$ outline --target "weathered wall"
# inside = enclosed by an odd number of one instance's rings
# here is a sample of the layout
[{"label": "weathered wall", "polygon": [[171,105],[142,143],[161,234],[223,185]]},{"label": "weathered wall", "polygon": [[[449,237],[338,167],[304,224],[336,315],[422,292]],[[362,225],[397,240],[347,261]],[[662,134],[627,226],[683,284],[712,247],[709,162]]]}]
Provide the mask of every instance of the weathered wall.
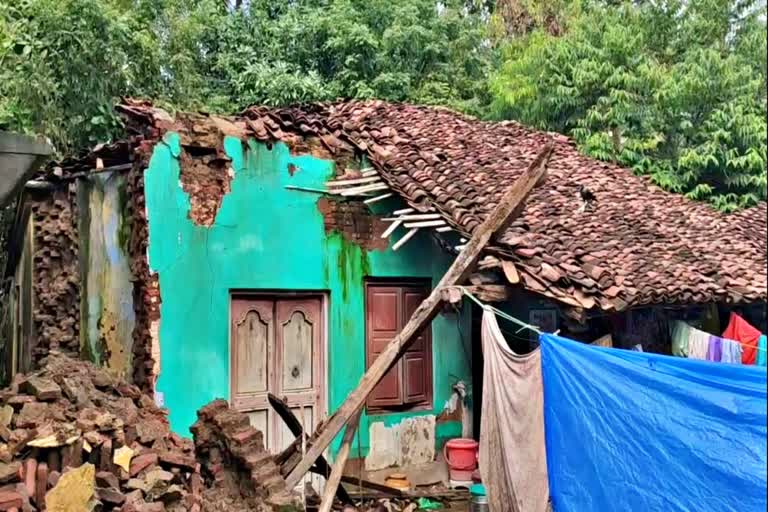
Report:
[{"label": "weathered wall", "polygon": [[32,212],[34,224],[34,337],[32,353],[33,361],[37,361],[46,355],[51,348],[57,348],[65,352],[76,354],[79,350],[79,328],[80,280],[78,258],[79,239],[77,229],[77,211],[74,187],[67,187],[45,194],[37,200],[33,200]]},{"label": "weathered wall", "polygon": [[159,357],[157,339],[157,331],[159,327],[160,305],[160,294],[157,276],[150,272],[148,261],[149,231],[146,213],[144,178],[144,169],[148,166],[153,146],[150,142],[144,141],[137,148],[134,154],[134,165],[126,177],[126,192],[125,217],[130,226],[128,249],[132,274],[134,279],[133,294],[133,301],[135,316],[135,327],[133,333],[133,383],[139,386],[143,392],[153,394],[158,371]]},{"label": "weathered wall", "polygon": [[132,377],[133,332],[135,325],[132,276],[127,249],[131,229],[126,214],[125,174],[113,173],[97,173],[87,179],[78,180],[78,200],[80,243],[80,269],[82,294],[81,307],[81,351],[86,358],[107,368],[121,378]]},{"label": "weathered wall", "polygon": [[[319,188],[334,172],[333,162],[308,155],[294,156],[283,143],[269,146],[251,141],[246,149],[238,138],[226,137],[223,148],[231,160],[226,167],[232,183],[210,183],[211,187],[229,187],[212,219],[197,215],[202,211],[210,216],[213,210],[203,201],[190,201],[188,176],[180,182],[182,151],[178,134],[170,133],[157,145],[144,176],[149,230],[149,258],[151,269],[158,274],[161,299],[159,332],[161,365],[157,388],[170,412],[171,427],[184,435],[195,420],[195,410],[215,397],[230,397],[228,320],[230,290],[323,290],[329,293],[328,387],[327,408],[334,411],[357,384],[365,370],[363,278],[367,276],[431,278],[435,286],[450,262],[426,235],[415,238],[396,253],[371,247],[376,243],[364,232],[375,223],[367,223],[361,240],[342,225],[349,216],[342,211],[333,215],[328,204],[319,203],[317,194],[284,189],[287,184]],[[439,415],[450,401],[456,381],[470,382],[469,339],[462,340],[458,326],[466,336],[469,332],[468,317],[449,314],[438,316],[433,323],[434,410],[362,417],[360,429],[361,453],[368,453],[371,428],[393,429],[408,417]],[[435,444],[462,433],[462,423],[453,417],[446,421],[424,420],[434,425]],[[198,206],[192,220],[189,206]]]}]

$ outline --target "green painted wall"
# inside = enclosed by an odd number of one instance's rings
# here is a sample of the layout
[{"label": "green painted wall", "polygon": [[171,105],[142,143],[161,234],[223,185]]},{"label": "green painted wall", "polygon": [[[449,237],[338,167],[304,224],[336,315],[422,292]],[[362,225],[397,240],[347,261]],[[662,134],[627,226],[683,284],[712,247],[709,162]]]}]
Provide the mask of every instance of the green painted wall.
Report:
[{"label": "green painted wall", "polygon": [[[364,374],[364,276],[432,278],[435,285],[451,262],[426,235],[414,239],[396,253],[390,250],[367,252],[334,234],[326,235],[322,217],[317,208],[318,194],[285,189],[286,185],[323,188],[323,184],[333,173],[333,163],[310,156],[294,156],[283,143],[271,147],[251,141],[246,149],[238,138],[226,138],[224,146],[235,172],[230,192],[225,196],[212,227],[195,226],[189,218],[190,199],[180,186],[178,157],[181,151],[178,134],[167,134],[163,144],[157,144],[145,176],[146,203],[149,221],[149,257],[151,269],[158,273],[162,301],[160,326],[161,372],[157,385],[169,410],[172,429],[187,436],[189,427],[196,419],[195,411],[214,397],[229,397],[229,353],[228,330],[230,291],[238,289],[301,290],[324,290],[329,294],[328,405],[331,412],[338,407]],[[451,395],[454,382],[471,383],[468,316],[440,315],[433,323],[434,410],[417,414],[438,414]],[[404,413],[362,418],[360,445],[367,454],[369,421],[383,421],[391,425],[412,414]],[[461,433],[460,423],[437,424],[437,436],[453,437]],[[292,176],[288,169],[290,163],[299,168]]]}]

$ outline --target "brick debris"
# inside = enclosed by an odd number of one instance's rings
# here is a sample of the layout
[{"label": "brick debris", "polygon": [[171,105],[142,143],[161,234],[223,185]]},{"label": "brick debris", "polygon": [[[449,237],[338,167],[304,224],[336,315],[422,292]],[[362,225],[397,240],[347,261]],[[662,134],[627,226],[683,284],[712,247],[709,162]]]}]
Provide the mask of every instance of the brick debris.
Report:
[{"label": "brick debris", "polygon": [[[128,512],[272,510],[272,503],[289,504],[292,498],[270,455],[264,449],[260,432],[222,412],[216,402],[202,410],[197,443],[202,463],[197,460],[194,442],[170,431],[165,409],[158,408],[152,399],[136,386],[114,379],[108,372],[52,349],[39,371],[28,375],[16,375],[11,386],[0,393],[0,510],[31,511],[57,508],[73,491],[54,492],[62,477],[85,466],[87,471],[77,475],[75,488],[80,491],[89,484],[92,489],[84,496],[96,510]],[[219,485],[224,482],[248,482],[249,487]],[[240,460],[249,465],[248,469],[238,466]]]}]

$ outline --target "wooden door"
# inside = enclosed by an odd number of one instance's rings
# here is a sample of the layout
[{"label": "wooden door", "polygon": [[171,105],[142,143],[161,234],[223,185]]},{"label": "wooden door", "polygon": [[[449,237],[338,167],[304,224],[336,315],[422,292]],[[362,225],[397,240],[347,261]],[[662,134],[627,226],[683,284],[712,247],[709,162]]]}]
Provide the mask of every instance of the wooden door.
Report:
[{"label": "wooden door", "polygon": [[264,433],[266,447],[274,454],[291,444],[294,438],[268,404],[267,394],[272,393],[284,399],[308,431],[312,431],[325,413],[323,404],[324,390],[324,322],[321,296],[235,296],[232,301],[231,314],[231,374],[232,404],[236,409],[248,414],[252,424]]},{"label": "wooden door", "polygon": [[[417,339],[407,350],[400,361],[394,364],[374,388],[367,400],[368,411],[402,410],[420,407],[431,409],[432,385],[431,327],[428,326],[419,334]],[[386,283],[367,282],[366,287],[366,363],[369,368],[392,338],[400,332],[421,303],[430,293],[428,285],[420,282]]]}]

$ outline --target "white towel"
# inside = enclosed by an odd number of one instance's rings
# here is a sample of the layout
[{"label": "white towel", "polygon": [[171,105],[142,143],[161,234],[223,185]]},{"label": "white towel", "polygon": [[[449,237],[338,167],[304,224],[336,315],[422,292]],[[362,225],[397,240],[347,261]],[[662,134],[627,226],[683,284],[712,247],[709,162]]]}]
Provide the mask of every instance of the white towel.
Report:
[{"label": "white towel", "polygon": [[689,332],[688,357],[691,359],[707,360],[707,355],[710,335],[707,333],[692,327]]}]

